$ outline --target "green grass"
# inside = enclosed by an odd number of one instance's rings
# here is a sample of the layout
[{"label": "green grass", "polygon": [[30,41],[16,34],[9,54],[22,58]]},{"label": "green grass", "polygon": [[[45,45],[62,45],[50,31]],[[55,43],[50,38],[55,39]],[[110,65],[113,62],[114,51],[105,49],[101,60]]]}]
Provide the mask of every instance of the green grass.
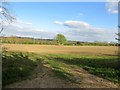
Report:
[{"label": "green grass", "polygon": [[118,58],[117,56],[85,56],[81,55],[63,54],[58,54],[42,55],[31,53],[12,52],[11,52],[5,52],[4,54],[3,52],[2,61],[3,69],[2,73],[3,79],[3,86],[10,84],[14,82],[19,81],[26,79],[31,75],[32,75],[32,71],[37,67],[37,60],[42,60],[40,61],[45,62],[49,65],[53,72],[55,76],[59,77],[60,78],[71,82],[75,82],[74,78],[73,80],[73,76],[72,72],[69,71],[69,66],[77,67],[81,67],[86,70],[92,74],[93,74],[111,81],[116,83],[120,83],[119,79],[120,79],[119,75]]},{"label": "green grass", "polygon": [[57,61],[52,58],[47,56],[43,56],[44,58],[43,57],[44,61],[45,61],[50,65],[54,74],[60,78],[71,82],[76,82],[72,79],[73,75],[65,69],[66,68],[66,64],[62,62]]},{"label": "green grass", "polygon": [[11,83],[25,79],[30,75],[31,75],[31,73],[35,68],[37,66],[37,62],[29,58],[28,53],[14,52],[5,52],[7,53],[3,53],[2,60],[2,68],[3,66],[2,70],[3,69],[2,73],[2,77],[3,81],[2,82],[3,86],[4,86]]},{"label": "green grass", "polygon": [[92,74],[93,74],[106,79],[116,83],[120,83],[119,78],[120,80],[119,76],[120,72],[119,71],[119,67],[118,65],[119,61],[117,60],[119,60],[117,56],[87,56],[73,55],[63,54],[59,55],[55,54],[57,55],[50,55],[47,57],[51,57],[53,60],[59,62],[57,61],[62,62],[69,65],[74,65],[80,67],[81,67],[86,70]]}]

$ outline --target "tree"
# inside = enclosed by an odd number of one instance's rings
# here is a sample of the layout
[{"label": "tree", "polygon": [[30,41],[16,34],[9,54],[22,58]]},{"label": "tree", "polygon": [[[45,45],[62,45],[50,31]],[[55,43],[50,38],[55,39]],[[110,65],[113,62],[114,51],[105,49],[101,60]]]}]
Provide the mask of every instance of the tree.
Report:
[{"label": "tree", "polygon": [[77,45],[81,44],[79,43],[81,42],[77,41]]},{"label": "tree", "polygon": [[120,41],[120,37],[119,39],[120,35],[120,33],[116,33],[117,36],[118,34],[118,38],[114,38],[119,41]]},{"label": "tree", "polygon": [[120,33],[119,29],[120,31],[120,26],[118,26],[118,30],[119,32],[115,34],[119,37],[114,39],[118,40],[118,46],[120,46]]},{"label": "tree", "polygon": [[57,34],[56,39],[58,44],[60,45],[60,44],[64,45],[67,41],[66,37],[62,34]]},{"label": "tree", "polygon": [[7,2],[0,2],[0,35],[1,33],[2,32],[4,28],[4,24],[8,24],[12,23],[15,19],[15,17],[13,17],[13,16],[10,12],[9,7],[9,3]]},{"label": "tree", "polygon": [[[116,33],[117,36],[118,34],[118,38],[115,39],[119,41],[120,41],[120,32]],[[118,28],[118,32],[120,28],[120,27],[119,25]]]}]

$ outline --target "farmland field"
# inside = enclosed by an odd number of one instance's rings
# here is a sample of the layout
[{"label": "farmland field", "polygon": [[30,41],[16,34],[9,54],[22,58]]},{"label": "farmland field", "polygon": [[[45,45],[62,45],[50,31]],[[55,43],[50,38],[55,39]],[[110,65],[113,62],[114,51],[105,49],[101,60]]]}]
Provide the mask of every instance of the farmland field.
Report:
[{"label": "farmland field", "polygon": [[22,44],[3,44],[3,47],[4,45],[7,49],[8,47],[8,50],[12,51],[16,51],[29,52],[33,52],[41,54],[75,54],[90,55],[117,55],[118,53],[118,47],[112,46],[66,46],[50,45],[28,45],[24,44],[26,45]]},{"label": "farmland field", "polygon": [[14,2],[7,2],[7,0],[3,0],[0,3],[0,49],[1,55],[0,53],[1,62],[0,60],[1,72],[0,84],[3,89],[33,88],[66,88],[83,88],[83,90],[95,88],[109,89],[113,88],[116,89],[120,89],[120,23],[117,22],[120,17],[117,13],[120,12],[120,3],[118,3],[118,0],[114,0],[115,2],[111,2],[112,0],[107,0],[107,2],[88,2],[78,2],[74,1],[74,2],[69,1],[65,2],[61,1],[57,2]]},{"label": "farmland field", "polygon": [[109,88],[109,87],[113,88],[117,88],[119,83],[119,79],[118,74],[119,76],[118,57],[117,55],[118,49],[117,47],[109,46],[65,46],[45,45],[34,45],[14,44],[5,44],[2,46],[7,48],[7,52],[3,52],[3,87],[12,88],[28,88],[26,87],[33,88],[42,88],[40,87],[47,88],[76,88],[94,88],[92,87],[99,88]]}]

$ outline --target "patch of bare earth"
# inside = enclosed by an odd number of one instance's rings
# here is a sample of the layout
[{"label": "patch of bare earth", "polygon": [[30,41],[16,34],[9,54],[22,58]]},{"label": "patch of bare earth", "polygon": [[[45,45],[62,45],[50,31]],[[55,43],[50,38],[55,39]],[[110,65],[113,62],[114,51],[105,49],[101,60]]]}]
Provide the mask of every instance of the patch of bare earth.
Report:
[{"label": "patch of bare earth", "polygon": [[39,62],[37,67],[33,72],[34,74],[33,75],[29,77],[29,79],[21,81],[22,82],[17,82],[6,86],[5,88],[115,88],[119,87],[115,84],[109,81],[98,77],[90,74],[88,72],[81,68],[71,66],[67,65],[66,64],[66,68],[69,70],[67,71],[73,74],[73,77],[72,78],[77,82],[72,82],[61,79],[54,75],[54,72],[53,74],[52,70],[47,63],[43,63]]}]

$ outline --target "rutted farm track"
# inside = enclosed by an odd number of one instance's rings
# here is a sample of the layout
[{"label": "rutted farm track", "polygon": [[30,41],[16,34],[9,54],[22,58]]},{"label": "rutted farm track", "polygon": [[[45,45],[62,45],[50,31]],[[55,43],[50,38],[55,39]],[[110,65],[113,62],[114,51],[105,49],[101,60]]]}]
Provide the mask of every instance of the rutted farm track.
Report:
[{"label": "rutted farm track", "polygon": [[40,62],[37,67],[34,71],[34,74],[30,77],[32,77],[32,79],[22,80],[24,81],[14,83],[7,86],[4,88],[116,88],[118,87],[117,84],[115,84],[107,80],[101,78],[94,75],[89,74],[88,72],[81,68],[74,67],[74,68],[71,66],[66,65],[65,67],[67,68],[69,72],[73,74],[73,75],[72,79],[76,81],[74,82],[66,81],[66,80],[58,78],[59,77],[56,77],[52,71],[52,70],[47,64],[43,64]]}]

